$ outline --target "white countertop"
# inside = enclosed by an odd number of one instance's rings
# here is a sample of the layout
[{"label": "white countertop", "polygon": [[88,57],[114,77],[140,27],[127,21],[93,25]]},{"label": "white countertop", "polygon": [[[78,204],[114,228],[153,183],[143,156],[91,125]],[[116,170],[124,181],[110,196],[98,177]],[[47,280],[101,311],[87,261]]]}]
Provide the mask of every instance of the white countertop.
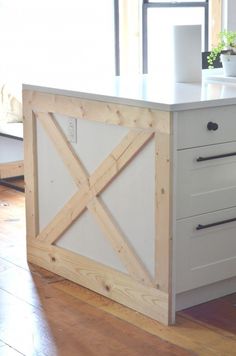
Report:
[{"label": "white countertop", "polygon": [[[142,75],[134,77],[111,77],[83,78],[79,76],[67,74],[55,75],[53,79],[49,74],[45,79],[37,79],[28,81],[28,84],[23,84],[23,90],[30,90],[42,92],[102,101],[145,107],[167,111],[176,111],[201,108],[236,104],[236,82],[233,81],[221,80],[221,73],[206,70],[208,71],[203,71],[203,78],[201,83],[174,83],[171,79],[167,80],[158,78],[152,75]],[[219,76],[219,80],[205,78],[209,75],[214,77],[215,73]]]}]

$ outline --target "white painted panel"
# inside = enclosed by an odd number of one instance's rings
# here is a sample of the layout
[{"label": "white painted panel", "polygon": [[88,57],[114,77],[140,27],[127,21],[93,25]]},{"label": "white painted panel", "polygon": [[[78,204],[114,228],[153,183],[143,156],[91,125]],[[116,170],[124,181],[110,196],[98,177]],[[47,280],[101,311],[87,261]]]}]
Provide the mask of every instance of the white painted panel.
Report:
[{"label": "white painted panel", "polygon": [[127,273],[127,271],[112,248],[110,244],[106,239],[100,229],[98,225],[95,221],[90,212],[85,211],[79,218],[65,233],[57,242],[56,245],[72,251],[79,254],[90,258],[105,265],[113,268],[122,272]]},{"label": "white painted panel", "polygon": [[[236,106],[225,106],[221,107],[207,109],[203,109],[183,111],[178,113],[177,141],[178,149],[188,148],[219,143],[228,142],[236,140]],[[207,126],[208,122],[213,122],[218,124],[218,129],[215,131],[208,131]]]},{"label": "white painted panel", "polygon": [[[100,197],[111,213],[114,219],[128,240],[151,274],[154,275],[155,207],[154,201],[155,191],[155,156],[154,143],[152,140],[111,183],[105,190]],[[40,124],[37,128],[38,136],[39,193],[40,228],[44,227],[63,206],[76,190],[75,186],[64,165]],[[122,272],[128,273],[90,213],[86,211],[63,235],[57,242],[57,245],[105,264]],[[129,130],[122,127],[104,124],[77,119],[77,142],[71,144],[89,173],[93,172],[119,143]],[[67,129],[67,117],[56,115],[57,120],[65,133]]]},{"label": "white painted panel", "polygon": [[221,221],[236,218],[236,208],[232,208],[207,214],[203,214],[195,217],[177,221],[176,246],[176,289],[178,293],[229,278],[235,276],[236,266],[236,222],[232,222],[212,227],[206,228],[202,230],[195,230],[199,224],[204,225],[210,224]]},{"label": "white painted panel", "polygon": [[151,140],[144,148],[110,185],[106,189],[102,194],[102,198],[109,210],[115,218],[121,229],[152,276],[154,276],[155,233],[155,204],[154,200],[155,194],[155,153],[154,140]]},{"label": "white painted panel", "polygon": [[54,146],[48,137],[40,123],[37,121],[37,144],[38,176],[39,218],[39,224],[40,230],[45,227],[60,210],[77,190],[75,185],[63,162],[59,156]]},{"label": "white painted panel", "polygon": [[236,142],[229,143],[210,146],[178,151],[177,160],[178,158],[177,189],[177,218],[181,218],[230,207],[236,206],[236,156],[227,157],[208,160],[207,161],[197,162],[197,157],[207,157],[236,152]]},{"label": "white painted panel", "polygon": [[0,163],[4,163],[16,161],[21,160],[23,160],[23,141],[13,139],[1,136],[0,137]]},{"label": "white painted panel", "polygon": [[[95,170],[102,162],[121,141],[123,137],[125,137],[129,130],[123,127],[115,125],[109,125],[101,123],[83,120],[84,119],[77,119],[77,143],[72,143],[73,148],[78,155],[84,166],[91,175]],[[67,120],[65,116],[57,115],[55,117],[66,135],[67,132]]]}]

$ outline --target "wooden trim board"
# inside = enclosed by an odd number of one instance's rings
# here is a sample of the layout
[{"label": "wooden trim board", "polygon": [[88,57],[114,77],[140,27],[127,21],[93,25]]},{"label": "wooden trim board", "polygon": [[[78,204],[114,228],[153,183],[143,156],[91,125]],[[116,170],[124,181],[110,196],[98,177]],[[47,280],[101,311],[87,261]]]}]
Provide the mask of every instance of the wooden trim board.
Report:
[{"label": "wooden trim board", "polygon": [[92,260],[74,253],[60,248],[56,246],[48,246],[42,243],[37,243],[28,245],[28,260],[31,262],[60,275],[70,280],[107,297],[127,306],[164,324],[168,324],[168,306],[169,302],[167,293],[160,291],[155,288],[146,286],[136,281],[132,277],[112,269]]},{"label": "wooden trim board", "polygon": [[[23,96],[24,119],[25,165],[27,234],[28,256],[29,261],[37,264],[129,307],[165,324],[171,324],[172,287],[171,265],[172,257],[171,208],[172,204],[171,181],[171,132],[172,118],[170,113],[151,109],[58,95],[25,90]],[[116,177],[142,149],[149,140],[155,136],[156,146],[156,194],[154,198],[156,202],[156,275],[154,280],[149,274],[142,261],[136,254],[133,248],[114,221],[109,211],[109,207],[105,207],[100,199],[99,195]],[[39,223],[37,177],[37,141],[36,124],[37,119],[41,124],[43,129],[56,149],[78,188],[76,192],[42,231],[39,231]],[[123,126],[130,129],[128,133],[91,175],[89,175],[55,119],[53,114],[58,114],[68,117],[72,117],[113,125]],[[63,234],[86,209],[94,216],[97,223],[103,231],[110,245],[126,268],[127,274],[120,272],[80,255],[59,247],[55,243]]]},{"label": "wooden trim board", "polygon": [[24,162],[22,161],[13,161],[15,162],[0,163],[0,179],[8,178],[13,177],[20,176],[24,175]]}]

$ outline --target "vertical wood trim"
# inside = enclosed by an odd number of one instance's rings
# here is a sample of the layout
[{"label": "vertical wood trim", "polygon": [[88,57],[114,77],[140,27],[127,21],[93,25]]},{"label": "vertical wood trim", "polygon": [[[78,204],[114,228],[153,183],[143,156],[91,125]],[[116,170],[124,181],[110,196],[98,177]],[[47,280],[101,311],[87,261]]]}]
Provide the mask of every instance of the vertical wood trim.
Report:
[{"label": "vertical wood trim", "polygon": [[217,45],[219,37],[218,38],[219,33],[222,29],[222,0],[210,0],[209,3],[209,26],[210,42],[209,40],[210,46],[210,50]]},{"label": "vertical wood trim", "polygon": [[25,188],[26,210],[26,224],[27,238],[28,240],[33,239],[38,235],[39,228],[38,205],[38,197],[37,174],[37,151],[36,128],[36,119],[31,107],[32,99],[32,92],[28,91],[23,91],[23,107],[24,129],[24,164]]},{"label": "vertical wood trim", "polygon": [[156,242],[155,251],[156,257],[155,262],[156,272],[155,270],[157,287],[162,291],[169,293],[169,317],[171,317],[172,270],[172,183],[171,160],[172,126],[172,116],[169,112],[169,118],[166,118],[166,132],[157,131],[155,135],[156,153]]}]

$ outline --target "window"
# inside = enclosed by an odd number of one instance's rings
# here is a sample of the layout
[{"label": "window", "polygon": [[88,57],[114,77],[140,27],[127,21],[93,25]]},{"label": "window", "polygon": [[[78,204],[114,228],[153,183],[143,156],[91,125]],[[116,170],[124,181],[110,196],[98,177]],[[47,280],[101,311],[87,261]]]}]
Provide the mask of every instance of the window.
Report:
[{"label": "window", "polygon": [[163,65],[162,53],[166,53],[166,56],[168,56],[170,49],[167,45],[171,43],[171,27],[174,25],[181,25],[200,24],[202,27],[202,51],[208,51],[208,0],[204,1],[180,1],[170,2],[163,0],[158,2],[154,1],[144,0],[142,12],[143,12],[142,34],[143,44],[143,73],[151,72],[155,72],[155,68]]},{"label": "window", "polygon": [[4,68],[6,76],[11,76],[23,81],[25,77],[34,79],[38,76],[45,77],[45,73],[66,74],[73,76],[77,73],[82,75],[87,74],[91,76],[102,73],[115,74],[114,55],[114,9],[112,0],[59,0],[0,0],[0,40],[1,48],[0,69]]},{"label": "window", "polygon": [[119,10],[119,58],[117,67],[121,74],[155,72],[159,62],[164,55],[169,49],[170,45],[171,27],[176,24],[200,24],[202,27],[202,51],[208,51],[218,39],[217,35],[221,29],[221,0],[207,0],[191,1],[187,0],[177,1],[170,1],[162,0],[158,1],[144,0],[115,0]]}]

